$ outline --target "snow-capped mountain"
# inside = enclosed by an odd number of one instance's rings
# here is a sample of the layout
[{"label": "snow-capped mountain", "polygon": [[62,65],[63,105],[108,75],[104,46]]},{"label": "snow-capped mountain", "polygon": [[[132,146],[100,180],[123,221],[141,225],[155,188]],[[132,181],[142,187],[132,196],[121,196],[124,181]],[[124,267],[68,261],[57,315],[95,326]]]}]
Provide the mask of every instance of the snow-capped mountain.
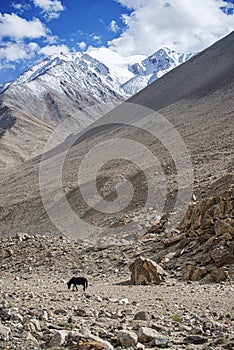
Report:
[{"label": "snow-capped mountain", "polygon": [[133,95],[169,71],[192,57],[193,53],[186,54],[182,53],[178,53],[165,47],[157,51],[148,57],[141,55],[137,55],[125,57],[109,49],[105,48],[93,50],[87,53],[57,54],[49,56],[40,63],[36,65],[21,75],[14,81],[0,86],[0,93],[12,86],[30,82],[43,75],[51,69],[64,63],[72,63],[77,66],[77,70],[85,70],[94,80],[98,79],[122,95]]},{"label": "snow-capped mountain", "polygon": [[[41,153],[50,134],[60,125],[59,137],[53,146],[59,143],[68,135],[73,132],[78,132],[98,118],[106,111],[106,105],[111,108],[128,97],[120,87],[120,83],[116,77],[112,75],[108,68],[100,62],[86,54],[77,53],[70,55],[54,55],[49,57],[23,74],[10,84],[4,86],[0,95],[0,168],[16,164]],[[63,122],[69,118],[69,124]]]},{"label": "snow-capped mountain", "polygon": [[[190,58],[193,54],[180,54],[165,48],[157,51],[147,58],[143,55],[124,57],[108,49],[101,48],[88,53],[56,54],[48,57],[24,73],[15,80],[0,87],[0,168],[16,164],[41,153],[50,134],[60,125],[61,138],[57,139],[57,144],[67,135],[73,131],[77,132],[81,130],[103,114],[103,109],[99,106],[114,105],[125,100],[173,68]],[[69,127],[63,123],[69,117]]]},{"label": "snow-capped mountain", "polygon": [[139,63],[135,63],[128,68],[135,76],[120,86],[128,94],[132,95],[138,92],[151,83],[159,78],[172,69],[191,58],[194,54],[181,54],[171,50],[167,48],[162,48]]},{"label": "snow-capped mountain", "polygon": [[[63,54],[63,53],[51,55],[38,64],[32,67],[21,75],[15,80],[9,83],[2,85],[0,89],[0,92],[2,92],[10,87],[25,83],[28,83],[40,77],[42,79],[45,81],[51,82],[45,74],[50,72],[51,69],[55,68],[59,70],[59,66],[66,64],[73,64],[76,68],[76,76],[83,73],[84,71],[95,80],[104,81],[110,88],[119,89],[120,82],[116,76],[113,72],[111,73],[107,66],[102,63],[89,55],[84,53],[77,52],[72,54]],[[63,73],[65,74],[66,68]]]}]

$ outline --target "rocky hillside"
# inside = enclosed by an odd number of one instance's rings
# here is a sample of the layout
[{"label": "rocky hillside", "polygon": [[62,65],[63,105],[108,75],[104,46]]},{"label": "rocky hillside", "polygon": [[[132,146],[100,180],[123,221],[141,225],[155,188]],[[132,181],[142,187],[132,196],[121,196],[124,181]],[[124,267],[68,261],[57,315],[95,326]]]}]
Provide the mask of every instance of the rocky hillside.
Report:
[{"label": "rocky hillside", "polygon": [[[20,233],[14,236],[1,238],[0,260],[1,264],[0,311],[0,344],[5,348],[24,350],[29,349],[96,349],[123,349],[129,346],[133,349],[156,348],[178,349],[178,347],[189,349],[232,349],[234,342],[233,326],[234,292],[232,281],[234,277],[234,255],[233,248],[234,226],[234,190],[233,188],[214,197],[197,202],[192,203],[178,229],[167,232],[164,227],[166,216],[149,229],[147,233],[135,242],[102,240],[93,245],[88,242],[70,241],[62,236],[42,236]],[[130,270],[132,263],[142,257],[155,261],[164,267],[166,276],[159,285],[134,285]],[[87,289],[83,294],[82,286],[78,286],[78,291],[67,290],[66,282],[73,276],[86,276],[89,284]],[[146,270],[137,271],[145,276],[144,281],[149,281],[149,271]]]}]

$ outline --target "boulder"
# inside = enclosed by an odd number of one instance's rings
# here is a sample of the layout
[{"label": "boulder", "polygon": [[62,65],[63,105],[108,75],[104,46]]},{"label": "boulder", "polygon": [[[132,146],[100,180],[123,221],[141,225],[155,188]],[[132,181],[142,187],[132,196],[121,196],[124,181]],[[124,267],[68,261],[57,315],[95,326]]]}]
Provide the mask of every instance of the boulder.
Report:
[{"label": "boulder", "polygon": [[147,343],[151,342],[153,339],[161,337],[160,336],[160,334],[155,330],[151,328],[147,327],[140,327],[137,332],[138,338],[140,342],[144,344]]},{"label": "boulder", "polygon": [[64,330],[59,330],[55,332],[52,336],[50,340],[49,344],[51,347],[55,347],[60,346],[64,344],[66,340],[67,335],[68,337],[69,332]]},{"label": "boulder", "polygon": [[229,277],[227,272],[224,267],[220,267],[222,268],[218,268],[212,271],[210,275],[211,282],[215,282],[218,283],[224,281]]},{"label": "boulder", "polygon": [[214,261],[217,267],[220,267],[226,265],[233,264],[234,262],[234,256],[233,251],[229,248],[221,244],[220,244],[213,248],[210,252],[209,251],[211,257]]},{"label": "boulder", "polygon": [[131,272],[131,280],[133,284],[137,285],[141,285],[158,284],[163,281],[166,275],[167,275],[165,271],[162,267],[152,260],[147,258],[142,257],[138,257],[130,266],[129,268]]},{"label": "boulder", "polygon": [[146,311],[141,311],[137,312],[134,316],[134,320],[150,320],[150,314]]},{"label": "boulder", "polygon": [[198,267],[196,268],[195,266],[189,265],[185,274],[185,279],[187,280],[198,281],[202,279],[207,273],[207,270],[203,267]]},{"label": "boulder", "polygon": [[99,341],[92,339],[86,339],[84,340],[80,340],[77,345],[78,346],[77,349],[84,350],[104,350],[106,349],[105,344]]},{"label": "boulder", "polygon": [[234,227],[232,226],[233,222],[234,221],[230,219],[232,218],[229,218],[225,220],[218,220],[216,221],[214,226],[215,228],[215,234],[219,236],[224,234],[229,233],[233,238],[234,236]]},{"label": "boulder", "polygon": [[117,338],[119,342],[120,342],[121,346],[126,347],[132,347],[136,345],[138,341],[138,337],[136,333],[135,333],[131,331],[123,330],[119,332],[118,331]]}]

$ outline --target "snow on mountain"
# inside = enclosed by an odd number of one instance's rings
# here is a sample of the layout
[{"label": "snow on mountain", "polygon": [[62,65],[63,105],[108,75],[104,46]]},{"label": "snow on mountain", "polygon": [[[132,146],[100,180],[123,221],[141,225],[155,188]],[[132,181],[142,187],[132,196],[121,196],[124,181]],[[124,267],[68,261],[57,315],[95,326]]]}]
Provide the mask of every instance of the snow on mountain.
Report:
[{"label": "snow on mountain", "polygon": [[139,63],[147,58],[147,56],[143,55],[124,56],[114,51],[109,48],[102,47],[100,48],[92,48],[88,50],[88,54],[92,57],[104,63],[113,73],[117,78],[119,80],[120,84],[122,84],[134,77],[136,75],[130,70],[129,69],[129,65],[130,66],[136,63]]},{"label": "snow on mountain", "polygon": [[[156,51],[153,55],[146,57],[141,55],[125,57],[107,48],[91,49],[87,53],[53,54],[21,75],[15,80],[0,87],[0,168],[19,163],[41,153],[50,134],[59,124],[61,134],[54,146],[62,141],[65,135],[75,131],[80,131],[102,115],[107,106],[111,107],[123,101],[144,88],[167,72],[190,58],[193,54],[180,54],[165,48]],[[69,118],[69,126],[63,122]]]},{"label": "snow on mountain", "polygon": [[50,56],[21,75],[13,82],[0,86],[0,93],[12,86],[30,82],[39,77],[44,80],[48,79],[45,73],[50,71],[54,67],[58,68],[65,63],[73,63],[76,67],[76,75],[85,70],[91,80],[98,81],[122,95],[127,97],[136,93],[166,73],[180,64],[191,58],[194,54],[190,54],[178,53],[165,47],[157,51],[149,57],[142,55],[134,55],[126,57],[108,48],[91,48],[85,53],[55,54]]},{"label": "snow on mountain", "polygon": [[[90,79],[90,75],[94,81],[98,81],[108,85],[110,88],[119,91],[120,82],[117,78],[115,73],[110,72],[109,68],[99,61],[85,53],[76,52],[78,53],[67,54],[63,54],[63,53],[51,55],[38,64],[32,67],[21,75],[15,80],[13,82],[2,85],[0,92],[2,92],[12,86],[30,82],[34,80],[39,77],[44,80],[48,79],[45,73],[50,74],[50,71],[53,67],[59,70],[59,66],[63,65],[65,63],[72,63],[75,67],[75,71],[77,76],[82,75],[84,71],[87,73],[88,79]],[[64,69],[64,72],[59,73],[65,76],[66,74],[66,69]]]},{"label": "snow on mountain", "polygon": [[[76,53],[69,55],[54,55],[47,58],[27,71],[10,84],[6,84],[0,96],[0,169],[20,163],[43,152],[43,148],[51,133],[59,126],[59,135],[52,146],[59,144],[70,134],[82,130],[106,112],[108,108],[112,108],[126,99],[128,95],[120,88],[120,84],[105,65],[88,55],[81,53]],[[70,123],[64,123],[68,118]]]},{"label": "snow on mountain", "polygon": [[135,76],[120,86],[128,94],[132,95],[138,92],[151,83],[182,63],[191,58],[195,54],[190,54],[178,53],[165,47],[157,51],[153,54],[142,61],[129,66],[128,68]]}]

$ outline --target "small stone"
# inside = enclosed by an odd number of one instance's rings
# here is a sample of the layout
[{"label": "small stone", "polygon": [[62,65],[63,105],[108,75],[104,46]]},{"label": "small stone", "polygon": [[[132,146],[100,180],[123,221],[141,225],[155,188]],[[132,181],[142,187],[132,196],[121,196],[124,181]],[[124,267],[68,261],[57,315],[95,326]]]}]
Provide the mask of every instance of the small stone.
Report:
[{"label": "small stone", "polygon": [[31,332],[35,332],[36,331],[36,327],[35,326],[32,322],[29,322],[24,324],[24,329],[27,331]]},{"label": "small stone", "polygon": [[74,314],[79,317],[83,317],[87,316],[87,314],[86,310],[80,308],[76,310],[74,310]]},{"label": "small stone", "polygon": [[0,339],[6,341],[9,339],[10,328],[8,327],[6,327],[0,323]]},{"label": "small stone", "polygon": [[48,319],[48,314],[47,310],[43,310],[41,317],[43,321],[44,320],[47,321]]},{"label": "small stone", "polygon": [[162,337],[157,337],[153,339],[149,344],[150,347],[152,347],[156,346],[158,348],[167,348],[169,347],[170,339]]},{"label": "small stone", "polygon": [[25,337],[27,341],[30,341],[34,343],[38,343],[37,339],[29,332],[28,331]]},{"label": "small stone", "polygon": [[36,331],[41,331],[41,329],[40,322],[36,319],[32,319],[31,322],[32,323],[34,324]]},{"label": "small stone", "polygon": [[64,330],[59,330],[55,332],[51,338],[49,344],[49,346],[53,347],[58,346],[60,346],[64,344],[67,336],[69,332]]},{"label": "small stone", "polygon": [[199,344],[203,344],[208,341],[207,340],[207,339],[203,337],[195,335],[190,335],[192,336],[188,336],[184,338],[184,342],[187,343],[198,345]]},{"label": "small stone", "polygon": [[129,302],[128,298],[124,298],[120,300],[119,303],[122,304],[129,304]]},{"label": "small stone", "polygon": [[137,312],[134,316],[134,320],[150,320],[150,316],[148,312],[146,311],[141,311]]}]

